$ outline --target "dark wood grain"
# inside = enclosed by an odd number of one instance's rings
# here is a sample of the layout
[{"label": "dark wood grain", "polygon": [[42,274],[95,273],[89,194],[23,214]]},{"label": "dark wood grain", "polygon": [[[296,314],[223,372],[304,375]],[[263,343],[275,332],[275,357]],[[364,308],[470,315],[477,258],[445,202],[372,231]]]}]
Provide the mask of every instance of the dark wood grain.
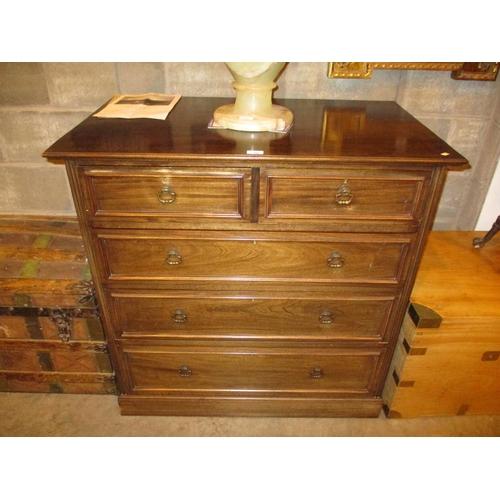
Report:
[{"label": "dark wood grain", "polygon": [[285,415],[291,417],[309,417],[313,416],[330,417],[352,417],[357,418],[366,417],[375,418],[380,415],[381,398],[363,397],[340,397],[334,398],[318,397],[311,395],[300,397],[286,396],[281,398],[273,397],[244,396],[240,397],[230,396],[191,396],[167,395],[158,396],[148,395],[122,395],[118,397],[122,415],[145,415],[204,416],[208,415],[229,417],[265,417],[271,415]]},{"label": "dark wood grain", "polygon": [[124,338],[149,339],[248,339],[369,340],[381,341],[386,333],[387,323],[395,298],[391,297],[283,297],[276,294],[269,296],[222,296],[198,293],[195,297],[176,294],[130,293],[111,293],[116,306],[117,316],[117,335]]},{"label": "dark wood grain", "polygon": [[[349,351],[307,352],[276,349],[272,352],[251,351],[243,350],[239,352],[217,350],[209,352],[169,350],[148,351],[128,349],[125,354],[130,368],[133,392],[139,394],[143,392],[166,392],[181,391],[199,393],[210,391],[233,393],[238,396],[256,393],[301,393],[335,393],[339,395],[368,394],[372,391],[375,368],[380,352]],[[188,367],[192,373],[184,377],[180,372],[183,366]],[[310,375],[316,368],[317,378]]]},{"label": "dark wood grain", "polygon": [[[296,234],[288,236],[288,241],[283,241],[283,233],[244,234],[240,238],[234,234],[225,235],[204,233],[196,236],[174,232],[164,237],[154,233],[103,235],[99,237],[105,257],[106,269],[105,280],[200,280],[207,279],[216,280],[303,281],[332,283],[336,282],[353,283],[397,283],[401,280],[403,270],[407,268],[406,261],[410,239],[392,236],[383,238],[372,236],[363,241],[346,239],[333,235],[326,235],[318,241]],[[168,264],[168,255],[175,250],[181,258],[180,264]],[[339,253],[337,268],[328,264],[333,253]]]},{"label": "dark wood grain", "polygon": [[86,173],[92,197],[90,202],[95,209],[96,216],[148,216],[168,218],[178,217],[183,218],[248,218],[251,183],[251,172],[247,169],[220,169],[216,172],[207,172],[207,168],[186,170],[158,169],[154,171],[136,168],[130,169],[118,168],[108,169],[103,173],[96,169],[89,169]]},{"label": "dark wood grain", "polygon": [[[50,147],[43,155],[49,159],[66,158],[119,158],[133,160],[140,158],[172,160],[176,158],[204,158],[208,160],[219,157],[262,162],[269,158],[291,158],[295,160],[326,159],[330,162],[367,160],[375,169],[380,162],[389,161],[434,162],[451,167],[465,167],[468,161],[394,102],[374,101],[340,101],[289,99],[275,101],[290,109],[294,116],[294,124],[289,134],[255,133],[208,129],[215,108],[232,101],[227,99],[183,97],[165,120],[137,119],[133,120],[96,118],[91,116]],[[265,153],[257,157],[246,153],[251,150],[261,150]]]}]

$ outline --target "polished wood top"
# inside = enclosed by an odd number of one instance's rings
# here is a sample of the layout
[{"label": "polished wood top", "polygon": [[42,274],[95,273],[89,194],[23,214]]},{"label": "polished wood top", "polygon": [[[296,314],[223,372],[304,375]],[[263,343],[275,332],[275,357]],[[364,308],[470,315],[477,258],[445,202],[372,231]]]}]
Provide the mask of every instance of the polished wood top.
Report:
[{"label": "polished wood top", "polygon": [[[264,132],[246,132],[209,129],[208,126],[217,107],[235,100],[226,98],[182,97],[166,120],[144,119],[114,119],[89,117],[50,147],[43,155],[49,160],[98,157],[104,158],[157,159],[177,157],[184,158],[234,158],[260,161],[292,158],[296,161],[327,160],[340,163],[367,162],[374,165],[378,162],[421,162],[447,166],[451,168],[467,168],[468,161],[393,101],[338,101],[334,100],[276,99],[275,103],[285,106],[294,113],[294,124],[287,134]],[[263,154],[251,154],[247,151],[263,151]]]}]

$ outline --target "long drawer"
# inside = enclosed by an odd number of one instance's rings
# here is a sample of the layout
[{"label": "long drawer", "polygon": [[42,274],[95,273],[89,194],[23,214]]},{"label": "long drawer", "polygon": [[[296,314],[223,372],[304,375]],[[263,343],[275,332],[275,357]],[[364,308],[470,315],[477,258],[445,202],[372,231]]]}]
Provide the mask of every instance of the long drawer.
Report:
[{"label": "long drawer", "polygon": [[309,238],[301,233],[261,233],[253,234],[209,233],[171,232],[140,232],[97,234],[105,265],[103,280],[236,280],[329,282],[362,283],[400,283],[405,273],[409,247],[413,240],[411,236],[371,235],[354,236],[328,233]]},{"label": "long drawer", "polygon": [[143,347],[130,347],[124,349],[124,359],[130,379],[132,393],[179,392],[200,393],[213,391],[235,396],[244,394],[285,392],[292,393],[319,393],[349,395],[369,395],[373,393],[373,387],[381,350],[370,350],[364,351],[342,350],[335,351],[315,350],[304,351],[280,350],[221,349],[208,352],[202,350],[166,348],[159,350]]},{"label": "long drawer", "polygon": [[288,295],[272,296],[247,296],[212,294],[185,295],[161,293],[111,292],[109,298],[116,313],[115,319],[117,336],[122,338],[157,339],[183,338],[190,339],[290,339],[323,340],[366,340],[379,341],[384,340],[390,315],[396,300],[394,296],[370,297],[347,296],[343,297],[301,298]]}]

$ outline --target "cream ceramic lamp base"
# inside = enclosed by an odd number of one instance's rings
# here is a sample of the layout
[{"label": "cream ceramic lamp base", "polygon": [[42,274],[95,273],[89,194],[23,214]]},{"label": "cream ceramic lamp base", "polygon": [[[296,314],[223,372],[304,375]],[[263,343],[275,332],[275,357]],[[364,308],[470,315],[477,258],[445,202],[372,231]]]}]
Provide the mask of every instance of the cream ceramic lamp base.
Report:
[{"label": "cream ceramic lamp base", "polygon": [[272,103],[272,92],[276,86],[274,80],[283,67],[285,63],[225,63],[235,80],[232,84],[236,91],[236,99],[234,104],[221,106],[214,113],[214,126],[234,130],[254,132],[265,131],[286,131],[293,122],[293,115],[291,111],[284,107]]}]

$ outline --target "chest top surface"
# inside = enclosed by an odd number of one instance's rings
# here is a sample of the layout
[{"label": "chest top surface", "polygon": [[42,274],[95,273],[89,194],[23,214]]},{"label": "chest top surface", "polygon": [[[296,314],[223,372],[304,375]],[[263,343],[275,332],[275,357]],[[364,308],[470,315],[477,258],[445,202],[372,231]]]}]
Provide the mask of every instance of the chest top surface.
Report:
[{"label": "chest top surface", "polygon": [[289,108],[294,114],[294,124],[287,134],[260,132],[255,133],[212,129],[208,127],[216,108],[233,100],[222,98],[182,97],[166,120],[142,119],[116,119],[89,117],[48,148],[43,155],[50,160],[78,158],[137,159],[145,158],[160,160],[174,157],[195,159],[202,157],[262,160],[285,159],[327,161],[342,163],[373,161],[430,163],[451,168],[463,168],[467,166],[467,160],[396,103],[388,101],[347,101],[291,99],[274,101]]}]

